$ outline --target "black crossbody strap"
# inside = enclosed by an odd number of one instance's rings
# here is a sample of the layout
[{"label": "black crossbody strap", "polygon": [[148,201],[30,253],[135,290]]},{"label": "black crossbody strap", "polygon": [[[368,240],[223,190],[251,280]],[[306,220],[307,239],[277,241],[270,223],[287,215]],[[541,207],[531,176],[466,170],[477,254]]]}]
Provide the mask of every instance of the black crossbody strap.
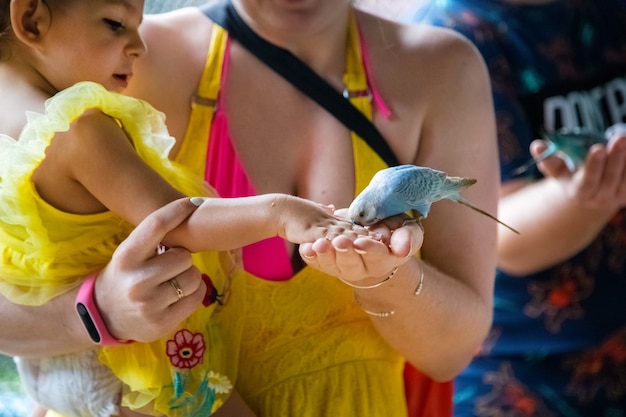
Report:
[{"label": "black crossbody strap", "polygon": [[226,29],[232,38],[236,40],[263,62],[320,105],[352,131],[364,139],[375,152],[390,166],[398,165],[398,160],[384,138],[371,121],[327,82],[296,56],[289,51],[271,43],[261,37],[248,26],[238,14],[230,1],[224,1],[217,4],[212,4],[202,7],[203,12],[214,22]]}]

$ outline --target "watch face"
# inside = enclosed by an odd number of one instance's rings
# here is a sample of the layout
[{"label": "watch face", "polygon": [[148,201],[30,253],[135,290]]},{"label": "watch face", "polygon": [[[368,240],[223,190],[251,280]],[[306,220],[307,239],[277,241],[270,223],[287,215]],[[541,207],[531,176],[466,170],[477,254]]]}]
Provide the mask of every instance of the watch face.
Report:
[{"label": "watch face", "polygon": [[77,302],[76,307],[77,311],[90,337],[94,342],[99,344],[101,341],[101,337],[92,318],[91,317],[87,308],[83,303]]}]

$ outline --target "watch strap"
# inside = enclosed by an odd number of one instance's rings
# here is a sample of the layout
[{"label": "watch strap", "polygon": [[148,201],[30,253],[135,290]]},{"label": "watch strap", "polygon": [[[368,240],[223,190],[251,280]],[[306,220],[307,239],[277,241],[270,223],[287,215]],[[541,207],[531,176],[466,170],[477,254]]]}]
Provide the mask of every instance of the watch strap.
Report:
[{"label": "watch strap", "polygon": [[76,298],[76,310],[87,332],[94,343],[104,346],[117,346],[133,342],[131,341],[124,341],[116,339],[111,335],[106,326],[97,307],[94,294],[95,286],[95,282],[98,276],[98,272],[88,277],[82,284]]}]

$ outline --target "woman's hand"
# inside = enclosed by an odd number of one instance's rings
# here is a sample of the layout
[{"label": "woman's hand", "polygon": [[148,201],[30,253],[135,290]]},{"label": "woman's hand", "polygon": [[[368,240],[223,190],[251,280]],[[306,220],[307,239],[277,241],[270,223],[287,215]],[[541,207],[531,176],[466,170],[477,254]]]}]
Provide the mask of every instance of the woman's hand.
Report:
[{"label": "woman's hand", "polygon": [[[335,276],[343,280],[363,286],[375,284],[384,279],[398,266],[404,263],[418,252],[423,242],[423,230],[417,222],[404,215],[399,215],[384,220],[370,227],[370,232],[376,237],[358,237],[354,241],[345,236],[338,236],[331,240],[318,238],[315,242],[300,244],[300,253],[304,261],[310,266],[330,275]],[[339,216],[347,216],[347,210],[343,209],[334,213]]]},{"label": "woman's hand", "polygon": [[[197,207],[186,198],[174,201],[154,212],[144,219],[114,253],[111,261],[100,274],[96,282],[96,302],[110,334],[119,339],[146,342],[155,340],[172,331],[201,304],[206,290],[199,271],[192,264],[191,254],[184,248],[172,248],[158,255],[157,248],[165,235],[185,220]],[[176,284],[182,291],[182,298],[177,297]],[[176,285],[169,283],[175,279]]]},{"label": "woman's hand", "polygon": [[[610,139],[606,146],[597,144],[591,147],[583,165],[574,172],[570,172],[562,159],[557,157],[550,157],[539,163],[538,167],[544,176],[556,179],[562,186],[567,196],[586,208],[594,210],[608,210],[615,211],[622,207],[626,206],[626,133],[616,133]],[[532,142],[530,150],[533,157],[536,157],[548,147],[544,140],[537,140]]]}]

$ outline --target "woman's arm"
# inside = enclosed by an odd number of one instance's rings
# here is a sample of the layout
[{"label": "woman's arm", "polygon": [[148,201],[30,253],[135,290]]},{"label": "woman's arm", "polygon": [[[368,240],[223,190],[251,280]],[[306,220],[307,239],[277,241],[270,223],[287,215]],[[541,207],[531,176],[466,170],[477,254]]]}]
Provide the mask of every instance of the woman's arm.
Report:
[{"label": "woman's arm", "polygon": [[[355,293],[364,309],[374,312],[394,312],[384,317],[372,316],[372,320],[382,336],[420,370],[436,380],[450,380],[467,365],[486,336],[491,324],[493,288],[496,260],[496,222],[454,202],[443,201],[433,204],[429,217],[423,221],[424,231],[415,223],[398,228],[398,219],[391,225],[391,248],[382,247],[374,242],[357,239],[352,247],[341,238],[335,239],[330,246],[322,241],[301,248],[301,252],[308,263],[328,273],[357,284],[368,285],[386,278],[398,265],[397,273],[383,285],[369,289],[356,289]],[[442,170],[449,174],[477,178],[477,183],[463,193],[469,201],[488,212],[496,214],[499,182],[495,124],[489,80],[485,66],[476,50],[466,41],[446,31],[420,31],[419,35],[427,37],[430,44],[421,48],[420,53],[403,55],[403,68],[394,70],[409,92],[413,92],[416,101],[428,107],[422,112],[423,121],[416,140],[418,144],[396,144],[396,148],[417,148],[415,159],[409,162]],[[422,261],[413,256],[419,249]],[[422,290],[416,295],[423,274]]]},{"label": "woman's arm", "polygon": [[[626,205],[626,136],[616,134],[607,146],[595,145],[590,151],[583,166],[573,173],[569,171],[562,160],[555,156],[538,164],[545,178],[533,183],[508,183],[503,186],[503,196],[500,200],[500,215],[503,220],[516,223],[523,232],[517,239],[500,230],[498,248],[498,265],[509,273],[523,275],[544,269],[574,255],[588,245],[606,225],[619,209]],[[535,141],[530,148],[536,158],[547,146],[541,141]]]},{"label": "woman's arm", "polygon": [[74,302],[78,289],[58,296],[42,306],[26,306],[13,303],[0,295],[0,315],[4,318],[0,323],[0,351],[6,355],[37,356],[44,356],[84,350],[91,347],[93,343],[85,331],[74,307]]}]

